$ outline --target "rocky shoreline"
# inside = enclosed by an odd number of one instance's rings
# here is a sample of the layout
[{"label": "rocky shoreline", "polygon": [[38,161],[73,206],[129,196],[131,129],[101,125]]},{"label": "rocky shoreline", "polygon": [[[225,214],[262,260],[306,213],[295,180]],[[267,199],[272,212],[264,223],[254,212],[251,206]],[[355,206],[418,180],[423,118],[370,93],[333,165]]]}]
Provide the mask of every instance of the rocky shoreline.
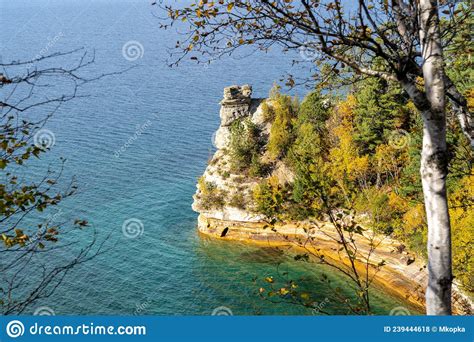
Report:
[{"label": "rocky shoreline", "polygon": [[[300,222],[276,225],[274,229],[264,228],[267,224],[263,222],[225,220],[200,214],[198,220],[198,229],[200,233],[214,239],[243,242],[264,247],[292,246],[295,251],[314,251],[317,245],[317,253],[321,254],[337,263],[347,263],[347,258],[337,252],[339,245],[330,237],[335,233],[330,224],[323,224],[310,230],[311,225]],[[427,275],[426,264],[419,258],[407,251],[401,250],[401,245],[398,241],[381,236],[377,241],[378,247],[371,257],[371,274],[377,270],[377,274],[374,279],[374,283],[389,293],[403,300],[408,302],[423,313],[425,306],[424,290],[427,282]],[[474,313],[472,301],[453,284],[453,306],[455,314],[464,315],[470,315]],[[362,239],[356,243],[362,252],[369,250],[369,239]],[[317,242],[312,246],[305,245],[301,241],[306,241],[309,236],[313,237]],[[386,265],[379,269],[375,266],[384,259]],[[211,216],[221,216],[217,213]],[[309,235],[307,231],[313,232]]]},{"label": "rocky shoreline", "polygon": [[[198,224],[199,232],[213,238],[257,244],[263,246],[291,246],[296,249],[315,252],[338,263],[347,264],[348,258],[337,251],[339,247],[335,238],[335,230],[329,223],[321,222],[316,224],[308,222],[297,222],[277,223],[270,228],[264,217],[257,214],[244,204],[251,202],[252,190],[259,180],[255,178],[231,173],[229,166],[229,157],[226,152],[231,136],[230,128],[233,122],[247,118],[261,129],[263,135],[268,134],[270,129],[263,116],[262,104],[264,100],[251,98],[252,88],[247,85],[241,87],[233,86],[225,89],[220,112],[221,124],[216,133],[214,143],[217,150],[201,178],[197,191],[194,197],[193,210],[199,213]],[[370,257],[369,274],[375,274],[374,283],[382,287],[388,292],[407,302],[424,312],[425,304],[424,291],[427,281],[427,271],[423,259],[410,252],[399,242],[384,236],[377,236],[371,240],[362,235],[357,241],[357,245],[362,253],[370,253],[370,244],[376,241],[377,247]],[[453,290],[453,305],[455,314],[472,315],[474,311],[471,299],[460,291],[455,284]],[[272,172],[277,178],[287,182],[294,176],[283,165],[277,165]],[[218,203],[217,207],[211,205],[205,200],[206,184],[213,190],[213,201]],[[310,238],[314,243],[310,245],[304,242]],[[376,266],[383,261],[385,265],[381,267]],[[232,199],[224,202],[223,197]],[[358,267],[366,267],[361,263]]]}]

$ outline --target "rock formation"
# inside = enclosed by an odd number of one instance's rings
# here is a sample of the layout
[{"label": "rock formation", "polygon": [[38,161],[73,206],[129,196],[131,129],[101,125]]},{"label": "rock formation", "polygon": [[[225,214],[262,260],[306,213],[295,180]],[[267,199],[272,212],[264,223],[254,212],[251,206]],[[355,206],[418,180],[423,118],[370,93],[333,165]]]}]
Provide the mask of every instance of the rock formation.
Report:
[{"label": "rock formation", "polygon": [[220,126],[215,135],[214,144],[218,149],[223,149],[228,145],[229,141],[231,124],[237,120],[242,118],[251,116],[255,113],[261,101],[260,99],[251,99],[252,89],[251,85],[246,85],[240,86],[235,85],[224,88],[224,99],[220,102],[221,106],[220,113],[221,122]]},{"label": "rock formation", "polygon": [[[256,179],[250,179],[237,174],[232,174],[230,167],[229,157],[226,151],[230,141],[230,127],[235,121],[249,118],[254,122],[260,124],[261,108],[262,99],[251,99],[252,87],[249,85],[238,86],[234,85],[224,89],[224,99],[220,102],[221,106],[220,113],[221,123],[213,139],[213,142],[217,150],[205,171],[201,179],[205,183],[212,187],[215,194],[215,199],[218,203],[220,195],[224,203],[218,207],[209,207],[205,202],[203,195],[203,190],[199,186],[194,198],[193,209],[202,214],[202,217],[213,218],[223,220],[235,220],[245,222],[258,222],[263,219],[260,215],[255,215],[245,208],[245,203],[250,202],[251,190],[256,183]],[[231,199],[240,197],[240,203]]]},{"label": "rock formation", "polygon": [[[270,230],[267,220],[263,215],[257,214],[252,206],[252,191],[262,178],[232,173],[231,160],[228,151],[231,133],[230,128],[235,121],[248,119],[259,128],[262,136],[268,138],[271,126],[264,118],[262,104],[265,101],[271,106],[271,101],[250,98],[253,90],[249,85],[239,86],[235,85],[225,88],[220,112],[221,124],[215,135],[214,144],[217,149],[199,182],[194,198],[193,209],[200,214],[198,220],[198,228],[201,233],[217,238],[257,243],[267,246],[289,245],[298,247],[298,241],[310,238],[317,241],[321,253],[337,262],[344,263],[348,261],[340,258],[340,253],[334,253],[339,249],[334,236],[334,228],[328,222],[322,222],[317,227],[311,222],[294,222],[278,223]],[[420,310],[424,310],[424,291],[427,274],[422,258],[416,258],[397,241],[384,237],[380,237],[380,243],[370,259],[375,264],[383,261],[388,263],[378,271],[376,282],[398,297],[412,304]],[[456,313],[472,314],[472,302],[456,288],[453,295]],[[272,166],[271,176],[277,177],[280,183],[292,182],[293,174],[281,161]],[[357,243],[361,251],[369,251],[372,242],[365,237],[359,237]]]}]

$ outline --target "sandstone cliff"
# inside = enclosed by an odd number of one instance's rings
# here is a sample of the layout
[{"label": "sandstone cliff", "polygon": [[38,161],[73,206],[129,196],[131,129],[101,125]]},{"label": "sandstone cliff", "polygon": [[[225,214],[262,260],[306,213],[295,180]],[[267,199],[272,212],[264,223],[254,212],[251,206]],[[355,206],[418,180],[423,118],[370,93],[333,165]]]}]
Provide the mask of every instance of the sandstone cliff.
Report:
[{"label": "sandstone cliff", "polygon": [[[264,117],[263,104],[271,105],[268,99],[251,99],[252,89],[249,85],[225,87],[220,113],[221,123],[214,137],[214,144],[217,150],[199,181],[192,208],[199,213],[198,228],[201,233],[220,239],[244,241],[269,246],[291,246],[296,249],[315,248],[303,242],[309,239],[316,242],[318,253],[339,263],[348,264],[348,258],[341,253],[335,238],[334,228],[328,222],[280,222],[269,228],[268,219],[261,214],[256,213],[252,198],[253,189],[265,177],[251,176],[247,173],[241,173],[233,171],[229,149],[231,138],[231,127],[236,122],[247,120],[256,126],[264,143],[268,140],[271,126]],[[378,272],[374,282],[379,286],[383,286],[386,290],[418,307],[420,311],[424,311],[424,290],[427,280],[427,272],[424,260],[409,251],[399,242],[386,237],[372,235],[357,237],[357,244],[362,253],[371,253],[370,273]],[[283,184],[293,180],[293,173],[281,161],[272,165],[266,178],[272,176]],[[453,298],[456,312],[462,314],[473,314],[472,302],[455,287]],[[378,246],[375,252],[370,252],[373,242]],[[380,268],[376,266],[382,262],[386,265]],[[260,158],[265,159],[265,150]],[[360,267],[365,267],[361,262]]]}]

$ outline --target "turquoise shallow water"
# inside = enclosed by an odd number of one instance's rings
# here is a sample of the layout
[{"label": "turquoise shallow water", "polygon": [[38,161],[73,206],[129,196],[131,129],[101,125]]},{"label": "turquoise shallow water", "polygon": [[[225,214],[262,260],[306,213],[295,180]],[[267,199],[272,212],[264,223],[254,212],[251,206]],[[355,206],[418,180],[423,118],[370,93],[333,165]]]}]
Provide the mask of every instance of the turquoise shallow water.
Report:
[{"label": "turquoise shallow water", "polygon": [[[277,264],[295,279],[304,275],[320,300],[329,299],[325,310],[335,314],[344,314],[346,309],[333,298],[332,292],[318,281],[322,272],[329,274],[335,284],[346,288],[344,279],[324,267],[295,262],[271,250],[261,250],[249,246],[202,240],[195,230],[197,214],[190,209],[197,179],[202,173],[213,150],[211,138],[219,123],[218,111],[223,87],[232,84],[252,83],[256,97],[266,97],[273,82],[279,80],[286,69],[297,75],[301,71],[291,67],[292,56],[283,56],[276,51],[265,54],[254,54],[243,59],[238,56],[204,66],[187,63],[172,69],[166,66],[167,50],[180,37],[173,33],[160,31],[147,1],[58,1],[37,0],[33,1],[1,1],[2,30],[0,34],[3,61],[32,58],[46,48],[48,53],[82,47],[96,53],[96,61],[87,72],[93,75],[136,67],[127,73],[108,77],[88,85],[80,92],[89,96],[64,105],[46,125],[54,134],[56,141],[50,154],[33,165],[31,170],[56,162],[60,156],[68,157],[64,179],[76,176],[81,192],[57,210],[43,215],[57,214],[59,221],[79,216],[88,219],[99,232],[101,239],[107,238],[108,252],[71,272],[54,295],[38,304],[48,306],[58,314],[209,314],[217,307],[226,306],[235,314],[312,314],[308,309],[288,304],[274,304],[260,300],[256,295],[258,285],[253,282],[254,277],[275,275]],[[374,289],[373,303],[376,313],[387,314],[393,308],[404,304]],[[140,238],[130,239],[122,235],[122,223],[131,217],[143,221],[144,231]],[[138,41],[143,47],[143,56],[135,61],[126,60],[122,54],[122,46],[129,41]],[[59,260],[66,257],[69,251],[58,250],[53,258]],[[83,234],[78,237],[85,242],[90,236]],[[142,133],[135,139],[137,130]]]}]

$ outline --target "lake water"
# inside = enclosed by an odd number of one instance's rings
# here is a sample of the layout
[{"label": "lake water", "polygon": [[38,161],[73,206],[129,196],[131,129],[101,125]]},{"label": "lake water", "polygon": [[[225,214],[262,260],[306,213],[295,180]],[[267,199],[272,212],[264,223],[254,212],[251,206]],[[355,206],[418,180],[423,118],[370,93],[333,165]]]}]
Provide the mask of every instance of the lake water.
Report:
[{"label": "lake water", "polygon": [[[205,169],[207,161],[213,152],[212,135],[219,125],[219,104],[224,86],[235,84],[252,83],[255,97],[266,97],[273,83],[288,71],[296,75],[302,71],[291,67],[291,59],[299,56],[286,56],[275,50],[267,54],[257,53],[244,58],[227,58],[205,66],[185,61],[179,68],[168,68],[166,61],[169,47],[180,37],[174,33],[161,31],[148,1],[89,0],[85,1],[60,0],[8,1],[1,0],[1,40],[3,61],[29,59],[34,56],[83,47],[90,52],[95,51],[95,63],[87,70],[87,76],[123,70],[135,65],[133,70],[88,84],[80,92],[88,97],[78,99],[63,106],[45,126],[54,133],[55,143],[50,153],[32,166],[32,170],[56,162],[60,156],[67,157],[64,180],[76,176],[81,193],[46,215],[56,214],[58,221],[83,216],[100,232],[100,239],[107,238],[108,252],[73,270],[54,294],[36,305],[46,305],[57,314],[125,314],[208,315],[217,307],[225,306],[237,315],[266,314],[312,314],[310,309],[283,303],[276,304],[261,300],[256,295],[259,286],[252,279],[277,274],[277,265],[295,279],[304,275],[320,301],[326,300],[325,310],[335,314],[345,314],[345,307],[334,300],[332,292],[319,281],[322,273],[329,274],[334,284],[351,293],[340,276],[322,266],[295,262],[273,250],[263,250],[244,245],[204,240],[198,236],[196,229],[197,214],[190,209],[197,179]],[[374,288],[372,301],[376,314],[387,314],[393,308],[404,304]],[[123,221],[133,218],[141,220],[144,228],[143,234],[136,239],[127,238],[122,231]],[[144,56],[132,61],[123,57],[122,49],[125,43],[138,42]],[[63,259],[68,252],[58,250],[52,259]],[[85,242],[91,236],[85,233],[79,237]],[[295,93],[304,94],[303,88]]]}]

